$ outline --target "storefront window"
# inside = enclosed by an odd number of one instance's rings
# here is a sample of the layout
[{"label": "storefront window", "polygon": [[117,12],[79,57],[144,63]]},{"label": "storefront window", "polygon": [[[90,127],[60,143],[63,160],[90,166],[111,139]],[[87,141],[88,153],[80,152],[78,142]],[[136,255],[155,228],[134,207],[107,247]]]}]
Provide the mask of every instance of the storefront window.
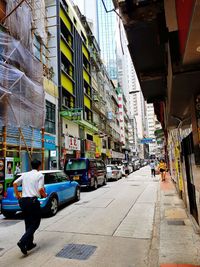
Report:
[{"label": "storefront window", "polygon": [[56,129],[55,125],[56,125],[55,121],[56,115],[55,117],[56,110],[56,106],[50,102],[48,101],[46,101],[46,114],[45,127],[45,131],[49,133],[55,134],[55,127]]}]

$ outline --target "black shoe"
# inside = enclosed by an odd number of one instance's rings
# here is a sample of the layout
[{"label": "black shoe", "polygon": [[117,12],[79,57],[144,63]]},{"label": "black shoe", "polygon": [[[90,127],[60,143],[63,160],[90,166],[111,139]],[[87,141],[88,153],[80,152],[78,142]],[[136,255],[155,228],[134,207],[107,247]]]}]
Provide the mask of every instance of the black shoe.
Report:
[{"label": "black shoe", "polygon": [[27,249],[25,245],[24,246],[20,240],[17,244],[21,251],[24,255],[27,255]]},{"label": "black shoe", "polygon": [[35,243],[33,243],[27,246],[27,251],[31,250],[37,246]]}]

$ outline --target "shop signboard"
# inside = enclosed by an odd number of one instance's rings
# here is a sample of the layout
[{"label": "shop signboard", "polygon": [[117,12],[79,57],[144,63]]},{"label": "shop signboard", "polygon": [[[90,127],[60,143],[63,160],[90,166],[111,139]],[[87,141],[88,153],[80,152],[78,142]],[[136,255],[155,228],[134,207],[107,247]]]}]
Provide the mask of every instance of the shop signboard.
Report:
[{"label": "shop signboard", "polygon": [[20,158],[16,157],[14,159],[14,164],[13,169],[14,167],[13,172],[14,170],[14,175],[18,174],[16,173],[21,173],[21,165]]},{"label": "shop signboard", "polygon": [[86,140],[86,143],[85,150],[89,152],[94,152],[95,154],[96,150],[96,143],[92,141],[88,140]]},{"label": "shop signboard", "polygon": [[0,158],[0,199],[2,199],[3,195],[5,180],[5,160],[4,158]]},{"label": "shop signboard", "polygon": [[65,148],[68,150],[76,150],[74,151],[80,150],[80,140],[77,138],[66,136],[65,137]]},{"label": "shop signboard", "polygon": [[156,141],[152,138],[144,138],[140,140],[140,143],[143,144],[147,144],[155,142]]},{"label": "shop signboard", "polygon": [[44,146],[45,150],[56,150],[56,141],[54,136],[46,135],[45,133],[44,138]]},{"label": "shop signboard", "polygon": [[83,115],[81,114],[83,114],[83,110],[80,108],[70,108],[72,109],[68,109],[60,112],[61,116],[62,116],[67,119],[69,120],[76,121],[82,120]]}]

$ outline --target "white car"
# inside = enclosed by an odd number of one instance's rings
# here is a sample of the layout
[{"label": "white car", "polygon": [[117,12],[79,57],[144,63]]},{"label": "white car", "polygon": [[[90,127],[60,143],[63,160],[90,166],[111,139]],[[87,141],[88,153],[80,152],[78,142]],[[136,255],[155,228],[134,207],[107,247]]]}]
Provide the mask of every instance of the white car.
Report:
[{"label": "white car", "polygon": [[117,167],[119,166],[111,165],[107,165],[106,168],[106,175],[108,180],[117,180],[121,178],[122,178],[122,172],[120,168]]},{"label": "white car", "polygon": [[126,176],[125,171],[125,166],[123,165],[118,165],[117,167],[121,170],[122,176]]}]

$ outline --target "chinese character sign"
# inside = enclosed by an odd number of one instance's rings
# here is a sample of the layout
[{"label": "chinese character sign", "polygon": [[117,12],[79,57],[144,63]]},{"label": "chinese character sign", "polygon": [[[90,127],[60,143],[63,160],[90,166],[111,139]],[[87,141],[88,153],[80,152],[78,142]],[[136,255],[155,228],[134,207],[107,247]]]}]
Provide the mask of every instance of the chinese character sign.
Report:
[{"label": "chinese character sign", "polygon": [[77,139],[79,138],[75,138],[67,136],[65,138],[65,148],[69,150],[80,150],[80,140]]}]

